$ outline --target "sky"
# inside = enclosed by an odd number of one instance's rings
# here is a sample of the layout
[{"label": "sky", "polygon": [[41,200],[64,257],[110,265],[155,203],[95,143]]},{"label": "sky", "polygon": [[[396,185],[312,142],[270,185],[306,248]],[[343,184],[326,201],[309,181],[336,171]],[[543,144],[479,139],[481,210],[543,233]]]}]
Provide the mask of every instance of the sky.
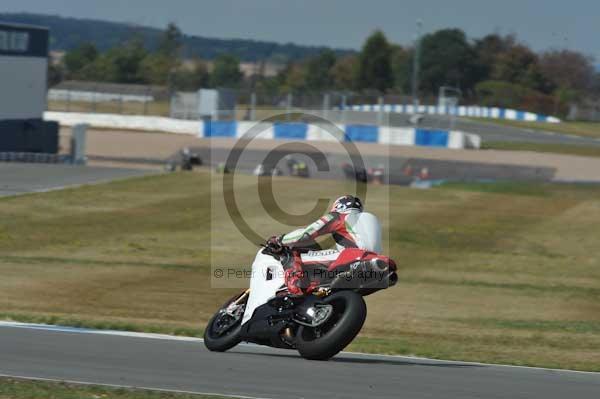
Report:
[{"label": "sky", "polygon": [[596,0],[386,0],[195,0],[0,0],[0,12],[29,12],[117,21],[164,28],[168,22],[176,22],[186,34],[217,38],[239,38],[358,49],[373,30],[382,29],[391,41],[400,44],[409,44],[415,39],[417,18],[423,20],[423,33],[450,27],[462,28],[471,39],[490,33],[515,33],[519,39],[538,51],[554,48],[568,48],[581,51],[594,57],[600,65],[600,1]]}]

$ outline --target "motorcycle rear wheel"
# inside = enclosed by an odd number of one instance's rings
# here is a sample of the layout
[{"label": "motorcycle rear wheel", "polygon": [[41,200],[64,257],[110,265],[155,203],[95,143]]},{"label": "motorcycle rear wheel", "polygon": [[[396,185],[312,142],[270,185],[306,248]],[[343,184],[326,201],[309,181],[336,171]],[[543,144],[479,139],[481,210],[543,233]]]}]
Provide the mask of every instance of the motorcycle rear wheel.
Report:
[{"label": "motorcycle rear wheel", "polygon": [[[226,302],[213,316],[209,321],[204,332],[204,344],[210,351],[219,352],[224,352],[238,345],[241,341],[240,333],[241,327],[241,323],[243,316],[243,312],[240,316],[238,320],[227,320],[228,315],[224,314],[224,310],[233,302],[242,296],[238,294]],[[231,324],[223,328],[223,323],[229,322]]]},{"label": "motorcycle rear wheel", "polygon": [[333,313],[323,324],[317,327],[313,327],[301,326],[296,335],[296,347],[301,356],[307,359],[314,360],[327,360],[334,356],[345,348],[356,336],[360,331],[366,318],[367,312],[366,305],[362,296],[352,291],[339,291],[323,299],[321,303],[333,305]]}]

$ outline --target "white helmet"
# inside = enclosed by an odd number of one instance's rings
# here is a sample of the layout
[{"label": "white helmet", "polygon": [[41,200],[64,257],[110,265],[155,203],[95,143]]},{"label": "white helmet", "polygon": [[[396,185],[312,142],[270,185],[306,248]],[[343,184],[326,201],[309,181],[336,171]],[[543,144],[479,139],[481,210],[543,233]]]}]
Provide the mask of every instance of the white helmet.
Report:
[{"label": "white helmet", "polygon": [[356,211],[361,212],[363,211],[363,206],[361,200],[357,197],[350,195],[344,195],[335,200],[331,209],[331,212],[344,213],[348,213],[352,211]]}]

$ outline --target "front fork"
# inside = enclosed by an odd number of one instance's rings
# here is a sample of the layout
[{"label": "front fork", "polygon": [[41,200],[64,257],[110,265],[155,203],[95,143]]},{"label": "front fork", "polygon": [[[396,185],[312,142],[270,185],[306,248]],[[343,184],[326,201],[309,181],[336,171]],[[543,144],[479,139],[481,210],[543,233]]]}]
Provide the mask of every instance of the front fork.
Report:
[{"label": "front fork", "polygon": [[232,303],[236,303],[234,304],[238,305],[244,302],[248,298],[250,293],[250,289],[248,287],[248,289],[244,291],[241,296]]},{"label": "front fork", "polygon": [[235,300],[230,303],[225,309],[225,313],[226,313],[230,316],[234,317],[238,316],[238,315],[242,317],[243,313],[242,311],[242,315],[239,315],[239,311],[237,315],[236,316],[236,310],[237,312],[240,307],[240,306],[245,305],[250,293],[250,289],[247,289]]}]

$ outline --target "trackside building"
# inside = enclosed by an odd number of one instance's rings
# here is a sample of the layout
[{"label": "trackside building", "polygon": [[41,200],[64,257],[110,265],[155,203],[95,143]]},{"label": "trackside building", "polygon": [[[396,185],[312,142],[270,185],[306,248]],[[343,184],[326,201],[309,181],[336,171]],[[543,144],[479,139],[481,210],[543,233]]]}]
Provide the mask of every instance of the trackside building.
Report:
[{"label": "trackside building", "polygon": [[46,108],[49,32],[47,28],[33,26],[0,22],[0,152],[19,152],[56,153],[58,149],[58,124],[54,122],[43,122],[43,114]]}]

